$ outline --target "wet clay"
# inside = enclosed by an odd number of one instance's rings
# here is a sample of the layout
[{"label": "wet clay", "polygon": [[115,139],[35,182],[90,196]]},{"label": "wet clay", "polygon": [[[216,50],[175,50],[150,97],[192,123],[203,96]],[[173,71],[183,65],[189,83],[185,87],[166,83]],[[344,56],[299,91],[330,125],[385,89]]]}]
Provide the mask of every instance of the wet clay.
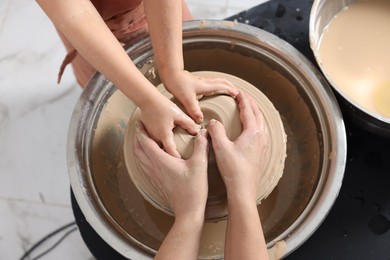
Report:
[{"label": "wet clay", "polygon": [[386,0],[372,0],[370,1],[358,1],[351,4],[332,19],[322,35],[319,47],[319,57],[325,72],[344,95],[367,111],[390,119],[390,1]]},{"label": "wet clay", "polygon": [[282,259],[285,254],[286,250],[286,243],[283,239],[282,241],[277,241],[274,246],[269,249],[268,250],[268,254],[270,259],[275,260],[277,260]]},{"label": "wet clay", "polygon": [[[265,158],[262,158],[265,162],[264,172],[257,188],[257,205],[269,195],[277,184],[283,173],[285,157],[286,157],[286,136],[281,118],[278,112],[268,98],[255,87],[247,82],[237,77],[225,73],[204,71],[192,73],[198,76],[207,77],[217,77],[227,79],[239,90],[248,93],[253,99],[263,113],[267,125],[266,132],[262,134],[267,138],[269,143]],[[133,182],[145,199],[157,208],[168,214],[173,215],[169,203],[163,195],[159,194],[146,175],[142,171],[137,162],[133,152],[135,122],[140,119],[140,111],[136,108],[128,123],[128,127],[125,134],[124,149],[125,159],[129,174]],[[208,123],[211,119],[215,119],[221,122],[224,126],[228,138],[233,141],[241,134],[242,128],[237,101],[232,97],[225,95],[215,95],[201,98],[198,102],[205,117],[201,127],[206,127]],[[227,214],[226,190],[217,168],[213,152],[212,150],[209,159],[208,171],[209,181],[209,195],[206,207],[206,220],[213,220],[225,218]],[[174,129],[174,138],[179,152],[183,159],[187,159],[192,155],[193,149],[194,137],[182,128],[178,127]],[[176,99],[160,84],[157,88],[168,98],[180,106]]]}]

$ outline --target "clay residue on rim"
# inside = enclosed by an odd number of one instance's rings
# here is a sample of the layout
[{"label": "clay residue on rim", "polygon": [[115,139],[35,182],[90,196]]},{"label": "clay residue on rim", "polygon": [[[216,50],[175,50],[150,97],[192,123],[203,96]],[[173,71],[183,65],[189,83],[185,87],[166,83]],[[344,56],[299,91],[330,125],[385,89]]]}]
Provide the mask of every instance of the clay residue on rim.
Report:
[{"label": "clay residue on rim", "polygon": [[[264,160],[264,172],[258,185],[257,194],[257,205],[268,196],[277,184],[283,173],[284,163],[286,155],[286,135],[284,131],[283,124],[279,114],[273,105],[264,94],[254,86],[243,80],[234,76],[219,72],[203,71],[194,73],[195,75],[205,77],[215,77],[227,79],[240,91],[248,93],[253,99],[263,113],[267,127],[263,135],[269,142],[267,151]],[[133,182],[145,199],[153,205],[168,214],[173,215],[169,203],[164,196],[160,195],[146,175],[142,171],[137,162],[133,152],[133,147],[135,122],[140,119],[139,109],[137,109],[130,118],[125,136],[124,148],[126,165],[131,178]],[[204,120],[203,124],[207,125],[208,121],[212,119],[217,119],[224,125],[228,138],[233,141],[241,134],[242,130],[237,102],[232,97],[224,95],[216,95],[202,98],[199,102],[204,115]],[[227,215],[227,209],[226,192],[215,162],[213,153],[209,157],[208,177],[209,176],[209,194],[206,210],[206,220],[213,220],[225,218]],[[191,156],[193,148],[193,137],[185,131],[179,129],[175,131],[175,140],[180,154],[185,160]],[[161,85],[157,87],[165,96],[174,101],[177,101]]]}]

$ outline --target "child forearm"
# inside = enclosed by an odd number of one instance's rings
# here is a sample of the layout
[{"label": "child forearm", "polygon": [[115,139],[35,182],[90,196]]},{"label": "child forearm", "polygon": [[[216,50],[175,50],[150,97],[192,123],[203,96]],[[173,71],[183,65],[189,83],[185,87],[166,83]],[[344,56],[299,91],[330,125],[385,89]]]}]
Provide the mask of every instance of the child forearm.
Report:
[{"label": "child forearm", "polygon": [[145,77],[137,69],[121,45],[106,25],[98,12],[91,2],[87,0],[69,0],[65,1],[57,0],[37,0],[38,3],[46,13],[55,25],[57,29],[63,33],[81,55],[95,68],[110,80],[127,96],[139,106],[152,102],[161,97],[161,95]]},{"label": "child forearm", "polygon": [[145,12],[148,21],[150,34],[161,79],[165,82],[173,72],[185,70],[184,69],[182,47],[182,1],[172,0],[144,0]]}]

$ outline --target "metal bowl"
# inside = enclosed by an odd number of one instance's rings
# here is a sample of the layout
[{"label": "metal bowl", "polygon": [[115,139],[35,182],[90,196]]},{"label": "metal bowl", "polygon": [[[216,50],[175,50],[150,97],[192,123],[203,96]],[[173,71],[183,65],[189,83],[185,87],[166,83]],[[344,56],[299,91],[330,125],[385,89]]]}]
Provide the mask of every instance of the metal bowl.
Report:
[{"label": "metal bowl", "polygon": [[354,122],[360,126],[372,132],[372,133],[380,135],[384,137],[390,137],[390,119],[373,112],[369,111],[354,101],[341,90],[339,85],[335,84],[331,76],[327,74],[320,59],[319,48],[321,37],[330,21],[340,12],[348,6],[358,0],[347,0],[343,1],[335,0],[315,0],[311,10],[309,26],[309,33],[310,45],[320,69],[323,71],[325,76],[337,93],[340,102],[348,117]]},{"label": "metal bowl", "polygon": [[[183,50],[186,69],[190,71],[210,70],[228,73],[242,78],[260,89],[272,102],[281,115],[288,140],[284,174],[276,188],[258,208],[267,244],[271,251],[277,241],[284,241],[286,246],[282,255],[287,255],[302,244],[316,229],[324,219],[334,202],[339,192],[343,177],[346,159],[346,141],[344,125],[338,105],[328,85],[316,68],[310,64],[306,58],[290,45],[273,35],[262,30],[247,25],[224,21],[202,21],[185,22],[183,30]],[[71,185],[78,203],[88,222],[101,237],[112,247],[124,256],[133,259],[150,259],[156,251],[173,223],[173,218],[156,209],[143,199],[131,181],[123,159],[123,135],[130,115],[129,108],[135,105],[124,96],[103,76],[97,73],[91,80],[83,92],[75,108],[71,121],[68,138],[68,165]],[[199,258],[204,259],[219,259],[223,257],[224,237],[226,220],[216,222],[207,222],[204,227]],[[147,37],[128,47],[127,52],[140,70],[155,85],[159,84],[158,72],[154,62],[151,44]]]}]

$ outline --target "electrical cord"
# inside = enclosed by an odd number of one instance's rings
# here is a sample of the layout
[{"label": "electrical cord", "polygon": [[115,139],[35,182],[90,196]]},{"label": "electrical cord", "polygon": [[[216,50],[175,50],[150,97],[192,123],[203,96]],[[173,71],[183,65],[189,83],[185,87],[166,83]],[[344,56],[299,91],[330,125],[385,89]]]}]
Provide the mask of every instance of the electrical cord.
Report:
[{"label": "electrical cord", "polygon": [[[44,237],[36,243],[28,250],[24,253],[20,260],[23,260],[30,256],[30,254],[47,240],[53,236],[66,229],[76,224],[75,220],[53,231]],[[43,252],[37,256],[31,259],[32,260],[37,260],[51,251],[57,246],[70,234],[78,229],[77,225],[76,227],[73,228],[69,230],[54,244],[48,249]]]},{"label": "electrical cord", "polygon": [[31,259],[32,260],[37,260],[43,256],[47,254],[60,244],[66,237],[78,229],[78,227],[74,227],[74,228],[68,231],[54,244],[48,249],[37,256]]}]

